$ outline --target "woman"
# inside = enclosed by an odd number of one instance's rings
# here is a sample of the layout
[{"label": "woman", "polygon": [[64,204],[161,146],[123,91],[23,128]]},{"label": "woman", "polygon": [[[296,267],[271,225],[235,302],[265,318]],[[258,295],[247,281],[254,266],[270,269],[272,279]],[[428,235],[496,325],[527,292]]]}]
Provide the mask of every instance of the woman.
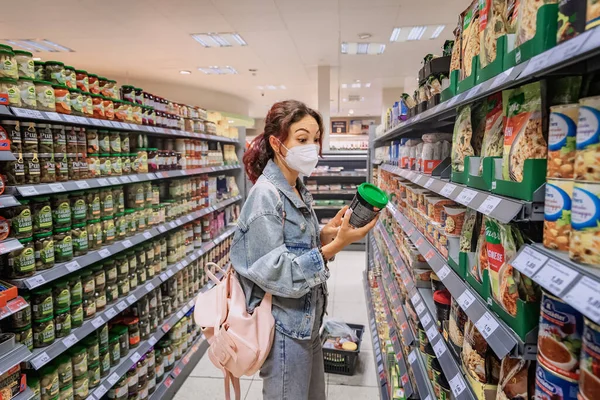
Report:
[{"label": "woman", "polygon": [[375,224],[376,219],[363,228],[355,229],[348,224],[351,210],[345,207],[321,230],[311,205],[313,200],[299,175],[309,176],[317,165],[323,133],[323,127],[321,115],[300,102],[291,100],[274,104],[266,117],[264,132],[255,139],[243,159],[248,177],[254,184],[242,209],[231,250],[231,259],[245,293],[248,311],[252,312],[262,299],[266,290],[273,295],[272,311],[275,321],[275,334],[270,354],[261,369],[260,375],[263,379],[263,397],[267,400],[325,399],[324,367],[319,331],[327,305],[327,287],[325,282],[330,277],[327,262],[346,246],[364,237]]}]

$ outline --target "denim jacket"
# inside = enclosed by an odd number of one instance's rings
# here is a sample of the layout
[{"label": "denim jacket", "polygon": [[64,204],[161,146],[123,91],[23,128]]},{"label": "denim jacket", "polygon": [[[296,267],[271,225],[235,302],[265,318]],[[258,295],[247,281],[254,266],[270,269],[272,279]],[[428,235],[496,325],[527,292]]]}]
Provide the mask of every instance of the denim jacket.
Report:
[{"label": "denim jacket", "polygon": [[[317,296],[327,294],[325,281],[330,277],[318,248],[320,241],[320,232],[317,218],[311,206],[312,197],[299,178],[297,187],[304,200],[301,200],[287,181],[278,166],[271,159],[249,194],[239,217],[230,253],[231,262],[236,271],[245,294],[248,312],[252,312],[262,299],[266,290],[273,295],[272,311],[275,321],[276,329],[282,333],[293,338],[304,340],[310,339],[316,313]],[[318,290],[318,285],[323,285],[323,291]]]}]

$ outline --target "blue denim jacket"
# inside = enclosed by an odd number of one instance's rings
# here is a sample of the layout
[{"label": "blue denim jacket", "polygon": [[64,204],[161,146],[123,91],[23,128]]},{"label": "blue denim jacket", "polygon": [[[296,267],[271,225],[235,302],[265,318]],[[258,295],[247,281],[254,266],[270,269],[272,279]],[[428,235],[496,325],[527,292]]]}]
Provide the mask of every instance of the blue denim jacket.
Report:
[{"label": "blue denim jacket", "polygon": [[318,248],[320,240],[320,232],[317,218],[312,207],[312,197],[299,178],[297,187],[303,198],[299,198],[287,181],[278,166],[271,159],[251,190],[241,212],[232,244],[230,256],[232,264],[239,275],[239,279],[245,293],[248,311],[252,312],[262,299],[266,290],[273,295],[272,311],[275,319],[276,329],[288,336],[301,340],[310,339],[316,312],[317,297],[323,293],[316,289],[322,284],[327,298],[326,281],[330,276]]}]

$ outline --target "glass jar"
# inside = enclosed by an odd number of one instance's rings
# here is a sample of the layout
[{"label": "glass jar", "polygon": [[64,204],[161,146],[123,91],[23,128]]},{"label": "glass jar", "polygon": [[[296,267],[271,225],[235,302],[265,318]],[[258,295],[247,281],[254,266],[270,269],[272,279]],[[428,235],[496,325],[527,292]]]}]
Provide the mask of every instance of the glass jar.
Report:
[{"label": "glass jar", "polygon": [[124,297],[128,295],[130,291],[130,280],[128,279],[122,279],[124,280],[119,280],[117,283],[118,287],[118,291],[119,297]]},{"label": "glass jar", "polygon": [[120,356],[119,335],[111,332],[109,338],[109,344],[108,349],[109,347],[110,363],[111,367],[113,367],[119,364],[120,358]]},{"label": "glass jar", "polygon": [[21,50],[13,50],[14,56],[17,65],[18,79],[26,78],[30,78],[30,79],[34,77],[34,67],[33,54],[29,52]]},{"label": "glass jar", "polygon": [[115,212],[124,212],[125,204],[125,198],[124,193],[123,186],[117,185],[119,186],[113,186],[112,189],[113,199],[115,207]]},{"label": "glass jar", "polygon": [[85,223],[79,223],[77,224],[73,224],[72,228],[71,233],[73,244],[73,253],[75,257],[87,254],[89,246],[88,243],[88,235],[87,228]]},{"label": "glass jar", "polygon": [[97,134],[98,134],[98,148],[99,148],[98,152],[103,153],[109,153],[110,151],[110,136],[109,131],[103,130],[99,130]]},{"label": "glass jar", "polygon": [[127,234],[127,230],[128,228],[126,219],[124,215],[124,213],[116,213],[115,216],[114,220],[116,232],[116,237],[120,240],[124,238]]},{"label": "glass jar", "polygon": [[113,100],[108,97],[103,96],[102,99],[103,106],[105,119],[110,120],[114,120],[115,116],[115,113]]},{"label": "glass jar", "polygon": [[0,93],[6,93],[8,96],[8,105],[16,107],[21,107],[22,102],[21,101],[21,93],[16,79],[0,77]]},{"label": "glass jar", "polygon": [[87,360],[88,364],[94,364],[99,362],[100,358],[99,348],[100,348],[96,335],[90,335],[85,338],[82,342],[86,349],[87,353]]},{"label": "glass jar", "polygon": [[53,226],[56,230],[56,228],[62,228],[70,226],[72,222],[71,217],[71,208],[69,198],[67,194],[57,194],[52,197],[52,206]]},{"label": "glass jar", "polygon": [[40,80],[34,80],[35,89],[36,93],[36,101],[37,109],[41,111],[56,111],[55,102],[55,97],[53,88],[51,82]]},{"label": "glass jar", "polygon": [[36,94],[34,82],[34,78],[21,77],[17,82],[21,100],[21,107],[29,109],[36,109],[37,107]]},{"label": "glass jar", "polygon": [[100,162],[100,175],[103,176],[111,176],[112,174],[112,165],[111,158],[109,153],[101,153],[99,158]]},{"label": "glass jar", "polygon": [[74,396],[74,400],[84,400],[88,398],[89,394],[89,379],[87,373],[87,369],[85,376],[83,376],[74,380],[73,384]]},{"label": "glass jar", "polygon": [[57,366],[49,364],[40,369],[39,373],[40,379],[41,396],[41,400],[52,400],[58,397],[60,388],[59,383],[59,378]]},{"label": "glass jar", "polygon": [[132,104],[131,107],[131,122],[135,123],[136,124],[142,124],[142,109],[141,105],[136,104]]},{"label": "glass jar", "polygon": [[106,288],[106,302],[107,304],[111,303],[119,298],[119,294],[117,281],[113,283],[107,283]]},{"label": "glass jar", "polygon": [[88,173],[88,177],[91,178],[96,178],[101,176],[101,171],[100,158],[99,154],[95,153],[91,154],[88,154],[88,157],[86,158]]},{"label": "glass jar", "polygon": [[129,344],[129,337],[128,330],[127,326],[123,325],[116,325],[111,329],[111,333],[118,335],[119,339],[120,357],[122,358],[127,357],[130,349]]},{"label": "glass jar", "polygon": [[71,105],[69,88],[66,85],[62,84],[59,85],[53,84],[54,95],[55,99],[55,106],[56,112],[64,114],[71,114]]},{"label": "glass jar", "polygon": [[76,76],[76,82],[77,88],[83,92],[89,92],[89,84],[88,75],[87,71],[83,70],[75,70]]},{"label": "glass jar", "polygon": [[69,195],[70,208],[71,212],[71,222],[76,223],[85,222],[87,217],[87,211],[86,196],[83,191],[79,191],[73,192]]},{"label": "glass jar", "polygon": [[54,231],[55,260],[55,261],[59,263],[69,261],[73,258],[73,246],[71,232],[71,228],[72,227],[68,226],[63,228],[55,228]]},{"label": "glass jar", "polygon": [[137,231],[137,221],[135,218],[135,210],[133,209],[125,209],[125,217],[127,222],[128,228],[128,236],[134,235]]},{"label": "glass jar", "polygon": [[106,217],[102,217],[102,236],[104,245],[112,244],[115,240],[116,236],[116,229],[113,217],[108,216]]},{"label": "glass jar", "polygon": [[44,319],[48,317],[52,317],[54,313],[53,303],[52,288],[40,288],[32,291],[31,301],[32,311],[32,315],[34,320],[40,320]]},{"label": "glass jar", "polygon": [[75,379],[84,376],[86,376],[88,368],[88,352],[86,347],[82,345],[75,345],[69,352],[71,359],[73,376]]},{"label": "glass jar", "polygon": [[118,281],[119,280],[121,280],[125,278],[129,273],[129,265],[127,257],[125,254],[118,254],[114,259],[115,266],[117,270]]},{"label": "glass jar", "polygon": [[15,335],[15,341],[26,346],[31,352],[33,349],[33,333],[31,325],[27,325],[21,328],[12,328]]},{"label": "glass jar", "polygon": [[107,298],[106,289],[97,289],[95,295],[94,293],[94,298],[96,305],[96,311],[99,312],[104,310],[106,306],[107,302]]},{"label": "glass jar", "polygon": [[136,366],[138,377],[139,385],[142,386],[146,384],[148,380],[148,362],[145,355],[144,355],[137,361]]},{"label": "glass jar", "polygon": [[158,149],[156,148],[148,148],[148,171],[151,172],[156,172],[159,170],[158,165]]},{"label": "glass jar", "polygon": [[73,300],[71,307],[71,320],[72,328],[77,328],[82,326],[83,324],[84,317],[83,306],[82,301],[74,302]]},{"label": "glass jar", "polygon": [[114,154],[119,153],[121,153],[121,136],[119,132],[117,131],[111,131],[109,134],[109,147],[110,145],[109,152],[110,152]]},{"label": "glass jar", "polygon": [[90,190],[86,192],[87,196],[86,202],[88,207],[88,211],[87,218],[90,219],[95,219],[101,217],[101,199],[99,190]]},{"label": "glass jar", "polygon": [[70,308],[65,309],[57,310],[57,314],[54,318],[55,332],[55,338],[62,338],[67,336],[71,333],[72,325],[71,319]]},{"label": "glass jar", "polygon": [[41,167],[39,162],[38,153],[23,153],[23,161],[25,173],[25,183],[32,184],[36,184],[40,183],[41,179]]},{"label": "glass jar", "polygon": [[147,173],[148,171],[148,156],[147,149],[145,148],[139,148],[136,155],[136,160],[135,158],[134,164],[138,164],[138,173]]},{"label": "glass jar", "polygon": [[105,278],[105,283],[107,284],[112,283],[116,283],[119,273],[117,259],[115,258],[105,261],[102,265],[104,270]]},{"label": "glass jar", "polygon": [[[134,364],[128,371],[126,375],[127,376],[128,386],[129,397],[131,400],[131,396],[137,394],[138,386],[138,381],[137,366]],[[136,400],[139,400],[136,395]]]},{"label": "glass jar", "polygon": [[44,79],[45,62],[39,61],[34,61],[34,79],[38,79],[39,80]]},{"label": "glass jar", "polygon": [[121,91],[122,99],[129,102],[134,102],[135,100],[135,87],[130,85],[124,85],[121,87]]},{"label": "glass jar", "polygon": [[90,93],[88,92],[82,91],[82,99],[83,105],[82,110],[84,114],[84,116],[89,117],[93,117],[93,101]]},{"label": "glass jar", "polygon": [[162,350],[162,349],[157,346],[156,347],[155,351],[154,349],[155,359],[155,373],[157,382],[161,381],[163,377],[165,371],[164,368],[164,356]]},{"label": "glass jar", "polygon": [[92,267],[92,272],[94,277],[94,281],[96,292],[99,288],[101,290],[105,288],[106,282],[106,273],[104,268],[104,264],[98,264]]},{"label": "glass jar", "polygon": [[11,315],[11,326],[14,328],[23,328],[30,325],[32,316],[31,313],[31,306],[29,305],[30,295],[28,294],[23,294],[23,299],[28,302],[25,307]]},{"label": "glass jar", "polygon": [[65,66],[65,82],[66,86],[72,89],[76,88],[76,76],[75,69],[71,66]]},{"label": "glass jar", "polygon": [[55,263],[54,245],[53,236],[53,232],[42,232],[34,235],[35,268],[36,271],[40,271],[48,269],[53,267]]},{"label": "glass jar", "polygon": [[87,227],[88,239],[88,246],[89,250],[96,250],[102,247],[103,238],[103,234],[102,225],[100,219],[93,219],[88,221]]},{"label": "glass jar", "polygon": [[108,398],[112,400],[128,400],[128,382],[126,374],[108,391]]},{"label": "glass jar", "polygon": [[111,163],[111,169],[112,167],[111,175],[114,176],[119,176],[123,175],[122,166],[122,162],[121,155],[119,154],[112,154],[110,155]]},{"label": "glass jar", "polygon": [[83,314],[84,320],[89,319],[94,317],[96,313],[96,303],[95,298],[85,298],[85,296],[82,302],[83,310]]},{"label": "glass jar", "polygon": [[92,113],[94,118],[102,119],[106,118],[105,114],[103,96],[102,96],[98,94],[93,94],[92,92],[91,96],[92,102]]},{"label": "glass jar", "polygon": [[54,84],[64,85],[66,82],[66,76],[64,64],[62,62],[54,61],[45,61],[45,68],[44,75],[46,80]]},{"label": "glass jar", "polygon": [[61,310],[67,309],[71,306],[70,290],[68,281],[65,279],[61,279],[54,282],[52,289],[52,296],[54,300],[53,305],[54,309]]},{"label": "glass jar", "polygon": [[110,347],[106,346],[100,348],[100,371],[101,377],[105,377],[109,374],[111,366],[111,362],[110,357],[109,348]]},{"label": "glass jar", "polygon": [[100,195],[101,217],[112,217],[115,212],[115,204],[113,194],[113,192],[111,188],[100,189]]},{"label": "glass jar", "polygon": [[160,351],[163,357],[164,372],[168,372],[172,370],[175,362],[175,356],[174,351],[171,340],[162,340],[157,343],[157,347]]},{"label": "glass jar", "polygon": [[131,163],[130,159],[129,154],[121,154],[122,171],[123,175],[126,175],[131,173],[132,172],[131,167]]},{"label": "glass jar", "polygon": [[71,361],[71,357],[67,354],[63,353],[57,357],[56,362],[59,378],[59,387],[63,387],[72,384],[73,378],[73,370]]},{"label": "glass jar", "polygon": [[55,334],[54,317],[51,315],[47,317],[39,320],[34,320],[33,325],[33,344],[34,348],[41,348],[46,347],[54,343],[55,339]]},{"label": "glass jar", "polygon": [[84,116],[84,99],[81,90],[74,88],[69,88],[69,100],[71,108],[71,114],[78,116]]},{"label": "glass jar", "polygon": [[88,80],[89,92],[93,94],[99,94],[100,92],[100,88],[98,75],[94,74],[88,74]]},{"label": "glass jar", "polygon": [[73,385],[72,383],[60,388],[60,391],[58,400],[74,400],[74,392]]},{"label": "glass jar", "polygon": [[95,292],[95,279],[92,270],[85,270],[80,273],[83,293],[83,299],[88,299],[92,298]]},{"label": "glass jar", "polygon": [[55,176],[56,182],[65,182],[69,180],[69,167],[67,153],[55,153],[55,170],[56,174]]},{"label": "glass jar", "polygon": [[148,339],[150,335],[150,325],[149,320],[146,316],[146,318],[140,318],[139,327],[141,340],[148,340]]},{"label": "glass jar", "polygon": [[127,111],[126,104],[124,101],[120,100],[113,100],[114,110],[114,119],[122,122],[126,122],[127,116]]},{"label": "glass jar", "polygon": [[40,183],[51,183],[56,182],[56,164],[53,153],[39,153],[38,156],[40,167]]},{"label": "glass jar", "polygon": [[73,304],[81,301],[83,297],[83,289],[80,275],[76,274],[71,274],[69,278],[70,297]]},{"label": "glass jar", "polygon": [[137,227],[137,231],[142,231],[146,229],[147,225],[146,216],[144,207],[140,207],[136,209]]},{"label": "glass jar", "polygon": [[129,348],[134,348],[138,346],[140,342],[140,335],[139,318],[135,317],[128,317],[123,319],[123,323],[127,326],[128,331],[129,343]]},{"label": "glass jar", "polygon": [[10,230],[10,237],[20,239],[32,236],[33,228],[32,213],[29,200],[24,199],[19,201],[19,205],[9,209],[5,209],[3,214],[5,218],[10,219]]}]

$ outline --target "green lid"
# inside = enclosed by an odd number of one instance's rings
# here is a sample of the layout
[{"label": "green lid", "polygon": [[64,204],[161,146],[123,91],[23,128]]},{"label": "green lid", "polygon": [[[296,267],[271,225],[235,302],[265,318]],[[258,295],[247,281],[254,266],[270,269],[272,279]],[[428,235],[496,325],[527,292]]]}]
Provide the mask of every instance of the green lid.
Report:
[{"label": "green lid", "polygon": [[100,221],[100,219],[91,219],[93,220],[88,220],[88,223],[99,223]]},{"label": "green lid", "polygon": [[24,55],[28,56],[33,57],[33,54],[29,52],[22,50],[14,50],[14,54],[17,55]]},{"label": "green lid", "polygon": [[137,91],[137,90],[142,91],[143,91],[143,89],[138,87],[133,88]]},{"label": "green lid", "polygon": [[136,88],[132,85],[122,85],[122,88],[130,88],[134,89]]},{"label": "green lid", "polygon": [[104,221],[112,220],[114,218],[111,216],[104,216],[106,217],[102,217],[101,220]]},{"label": "green lid", "polygon": [[45,62],[41,61],[34,61],[34,65],[38,65],[39,67],[39,65],[44,66],[45,64]]},{"label": "green lid", "polygon": [[138,211],[143,211],[144,209],[144,207],[140,207],[135,209]]},{"label": "green lid", "polygon": [[91,97],[96,98],[103,98],[103,96],[99,94],[97,94],[91,93]]},{"label": "green lid", "polygon": [[152,151],[156,151],[159,149],[157,148],[147,148],[147,150]]},{"label": "green lid", "polygon": [[25,205],[29,204],[30,200],[28,199],[19,199],[21,200],[17,200],[22,204]]},{"label": "green lid", "polygon": [[46,61],[46,65],[57,65],[64,66],[64,63],[57,61]]},{"label": "green lid", "polygon": [[102,76],[98,76],[98,79],[101,80],[108,81],[108,79],[107,78]]},{"label": "green lid", "polygon": [[68,307],[63,309],[57,310],[56,309],[56,314],[58,315],[67,314],[65,313],[70,313],[70,308]]},{"label": "green lid", "polygon": [[14,52],[5,48],[0,48],[0,53],[3,54],[13,55],[14,57]]},{"label": "green lid", "polygon": [[52,86],[52,83],[47,81],[41,80],[34,80],[34,83],[37,84],[41,84],[45,85]]},{"label": "green lid", "polygon": [[66,85],[60,84],[52,84],[53,88],[56,88],[68,90],[69,89]]},{"label": "green lid", "polygon": [[71,230],[71,229],[70,225],[69,227],[58,228],[54,229],[55,234],[56,233],[60,233],[67,232]]},{"label": "green lid", "polygon": [[388,198],[385,192],[380,189],[376,186],[372,184],[368,183],[363,183],[358,186],[357,190],[360,196],[371,205],[380,209],[384,209],[388,202]]},{"label": "green lid", "polygon": [[92,275],[92,271],[88,269],[84,270],[80,273],[81,278],[82,277],[87,277]]},{"label": "green lid", "polygon": [[82,93],[83,92],[79,89],[75,88],[69,88],[69,91],[72,92],[78,93]]},{"label": "green lid", "polygon": [[77,223],[72,225],[74,229],[75,228],[81,228],[86,226],[86,224],[84,223]]},{"label": "green lid", "polygon": [[89,346],[93,346],[98,344],[98,340],[96,336],[95,338],[95,335],[88,335],[82,342],[83,344],[89,347]]},{"label": "green lid", "polygon": [[39,323],[43,323],[48,322],[53,320],[54,316],[52,315],[49,316],[38,320],[36,320],[33,322]]},{"label": "green lid", "polygon": [[34,239],[31,237],[27,238],[18,239],[21,244],[26,243],[28,243],[32,241]]},{"label": "green lid", "polygon": [[127,326],[123,325],[115,325],[109,330],[112,332],[113,332],[118,335],[121,335],[128,332],[128,330]]},{"label": "green lid", "polygon": [[120,157],[121,155],[121,153],[110,153],[110,156],[115,157]]},{"label": "green lid", "polygon": [[99,156],[101,155],[98,153],[91,153],[90,156],[100,157]]},{"label": "green lid", "polygon": [[59,279],[61,280],[57,280],[54,284],[57,286],[68,286],[68,281],[65,279]]},{"label": "green lid", "polygon": [[39,238],[43,238],[51,236],[54,233],[50,232],[45,232],[41,233],[37,233],[32,236],[37,239]]},{"label": "green lid", "polygon": [[69,66],[65,65],[65,69],[75,70],[73,66]]},{"label": "green lid", "polygon": [[35,295],[51,293],[52,289],[51,287],[47,288],[41,288],[33,290],[32,293]]},{"label": "green lid", "polygon": [[118,81],[114,80],[110,79],[112,80],[108,80],[108,82],[113,83],[118,83],[116,82]]},{"label": "green lid", "polygon": [[82,91],[83,96],[84,95],[90,96],[93,95],[89,92]]},{"label": "green lid", "polygon": [[96,74],[88,74],[88,77],[94,77],[98,78],[98,75]]},{"label": "green lid", "polygon": [[28,77],[19,77],[19,81],[29,81],[33,82],[34,80],[34,78]]},{"label": "green lid", "polygon": [[124,212],[118,212],[120,213],[115,213],[115,217],[122,217],[124,214]]},{"label": "green lid", "polygon": [[87,71],[83,70],[77,70],[76,68],[75,72],[78,73],[82,73],[87,75]]},{"label": "green lid", "polygon": [[0,50],[6,50],[13,51],[13,48],[11,46],[4,44],[0,44]]},{"label": "green lid", "polygon": [[54,374],[57,370],[57,366],[52,364],[48,364],[46,365],[40,369],[40,375],[45,375]]},{"label": "green lid", "polygon": [[111,155],[108,153],[101,153],[100,156],[104,157],[108,157]]},{"label": "green lid", "polygon": [[[25,326],[20,328],[12,328],[13,331],[22,332],[31,329],[31,324],[29,324]],[[29,380],[29,375],[27,378],[28,382]]]},{"label": "green lid", "polygon": [[99,271],[103,270],[103,268],[102,264],[99,264],[95,265],[91,267],[92,271]]},{"label": "green lid", "polygon": [[118,342],[119,340],[119,335],[117,334],[109,334],[109,343]]},{"label": "green lid", "polygon": [[133,209],[125,209],[125,214],[131,214],[135,212],[135,210]]},{"label": "green lid", "polygon": [[5,78],[0,78],[0,82],[3,82],[12,84],[16,85],[17,84],[17,80],[15,79],[4,77]]}]

